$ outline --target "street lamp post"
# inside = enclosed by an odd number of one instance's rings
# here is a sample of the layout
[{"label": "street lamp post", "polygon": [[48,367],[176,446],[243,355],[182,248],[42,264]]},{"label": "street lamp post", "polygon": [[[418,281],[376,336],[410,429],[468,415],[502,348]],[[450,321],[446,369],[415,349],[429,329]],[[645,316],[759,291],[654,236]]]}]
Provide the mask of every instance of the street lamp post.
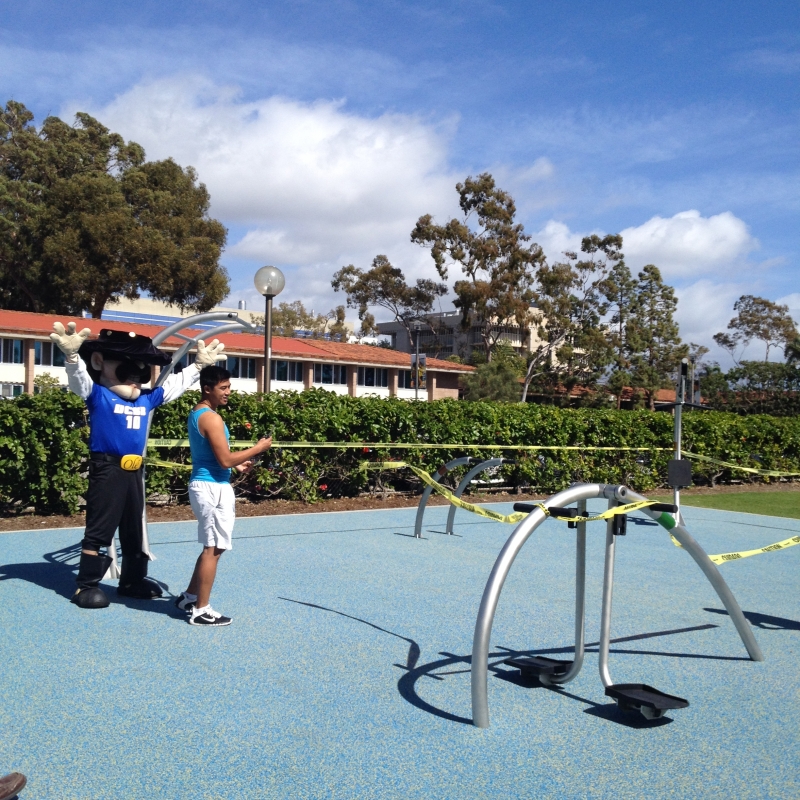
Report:
[{"label": "street lamp post", "polygon": [[420,375],[419,352],[419,340],[421,324],[417,319],[414,323],[415,339],[415,377],[414,381],[415,391],[415,400],[419,400],[419,385]]},{"label": "street lamp post", "polygon": [[262,389],[265,394],[270,392],[272,321],[272,301],[283,289],[285,285],[285,277],[279,269],[273,266],[264,266],[259,269],[254,278],[255,289],[265,297],[264,359],[264,375]]}]

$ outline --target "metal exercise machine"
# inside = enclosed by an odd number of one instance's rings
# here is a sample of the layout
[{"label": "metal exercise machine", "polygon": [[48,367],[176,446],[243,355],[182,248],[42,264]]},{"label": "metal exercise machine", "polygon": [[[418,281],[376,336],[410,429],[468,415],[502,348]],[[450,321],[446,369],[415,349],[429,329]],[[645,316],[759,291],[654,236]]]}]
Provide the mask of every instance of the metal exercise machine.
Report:
[{"label": "metal exercise machine", "polygon": [[[505,463],[516,463],[512,460],[497,457],[489,459],[479,463],[466,473],[454,493],[455,497],[460,498],[473,479],[482,472]],[[453,525],[457,506],[451,504],[448,514],[445,532],[449,535],[453,535]]]},{"label": "metal exercise machine", "polygon": [[[422,538],[422,521],[427,503],[433,490],[431,486],[426,486],[421,497],[418,507],[415,522],[415,530],[414,534],[415,538]],[[439,467],[432,477],[437,483],[453,469],[459,466],[467,465],[477,460],[470,457],[461,457],[452,460]]]},{"label": "metal exercise machine", "polygon": [[[155,336],[152,341],[155,348],[172,336],[185,340],[183,344],[173,355],[171,363],[162,369],[154,384],[154,388],[161,386],[187,352],[201,339],[212,339],[222,333],[238,331],[256,333],[257,327],[239,317],[236,312],[204,312],[203,313],[184,318],[167,327]],[[113,560],[105,576],[107,578],[119,578],[120,573],[117,558],[116,534],[107,552]],[[191,337],[184,335],[181,331],[194,327],[199,323],[224,320],[228,322],[210,330],[204,330]],[[145,549],[151,559],[155,561],[155,556],[150,552],[147,531],[146,508],[145,504],[142,523],[144,532],[143,541]],[[148,438],[152,417],[151,413],[147,419],[147,429],[146,438]],[[142,482],[145,482],[145,466],[142,470]]]},{"label": "metal exercise machine", "polygon": [[[482,729],[489,726],[488,695],[488,661],[492,624],[505,580],[522,546],[547,517],[543,509],[528,503],[517,503],[514,510],[531,513],[517,525],[498,556],[485,587],[476,622],[472,650],[471,680],[473,723]],[[607,521],[599,658],[599,671],[606,695],[613,698],[622,710],[637,710],[647,719],[659,719],[666,711],[687,707],[689,701],[664,693],[645,684],[615,684],[611,677],[608,664],[611,623],[615,549],[617,537],[626,534],[626,515],[618,514]],[[752,661],[763,661],[763,655],[737,601],[716,567],[685,527],[673,504],[656,504],[640,510],[669,531],[695,561],[718,595],[733,622]],[[576,529],[576,588],[575,657],[573,661],[561,661],[542,657],[506,659],[505,663],[517,667],[526,676],[535,677],[544,685],[568,683],[577,676],[583,664],[584,648],[586,522],[570,522],[569,527]],[[576,484],[543,502],[551,517],[568,520],[585,515],[586,500],[604,497],[610,507],[647,499],[623,486],[599,484]],[[577,502],[577,509],[567,507]]]}]

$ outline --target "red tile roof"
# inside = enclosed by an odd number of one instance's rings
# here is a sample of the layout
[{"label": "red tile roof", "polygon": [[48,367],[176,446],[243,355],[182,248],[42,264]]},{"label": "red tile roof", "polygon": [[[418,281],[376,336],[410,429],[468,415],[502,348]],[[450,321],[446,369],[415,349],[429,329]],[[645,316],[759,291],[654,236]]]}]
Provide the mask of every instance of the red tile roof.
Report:
[{"label": "red tile roof", "polygon": [[[345,363],[369,364],[379,366],[410,368],[409,354],[372,346],[332,342],[326,340],[285,338],[274,336],[272,342],[273,357],[277,357]],[[75,322],[78,330],[88,327],[95,334],[107,327],[129,331],[152,338],[164,328],[158,326],[118,322],[17,311],[0,310],[0,333],[32,337],[45,337],[52,332],[54,322]],[[225,333],[216,337],[225,344],[227,350],[233,355],[254,356],[263,355],[264,345],[263,337],[245,333]],[[470,372],[474,367],[433,358],[427,360],[428,368],[435,371]],[[162,343],[167,347],[177,348],[185,341],[173,336]],[[183,330],[184,335],[194,336],[199,330]]]}]

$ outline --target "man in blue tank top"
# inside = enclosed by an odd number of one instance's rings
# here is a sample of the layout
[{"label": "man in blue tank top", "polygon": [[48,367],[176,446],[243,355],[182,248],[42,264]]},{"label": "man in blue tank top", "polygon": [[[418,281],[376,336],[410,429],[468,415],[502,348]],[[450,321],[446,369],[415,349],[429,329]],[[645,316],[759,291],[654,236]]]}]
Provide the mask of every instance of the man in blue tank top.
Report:
[{"label": "man in blue tank top", "polygon": [[230,372],[220,367],[208,366],[200,372],[201,400],[189,414],[188,429],[192,461],[192,471],[189,484],[189,497],[193,511],[198,521],[198,540],[203,547],[187,590],[178,597],[176,606],[190,612],[189,624],[199,626],[228,626],[232,620],[216,611],[210,606],[210,595],[221,554],[232,547],[232,534],[235,518],[235,497],[230,481],[231,468],[244,473],[253,467],[253,459],[268,449],[272,442],[272,438],[263,438],[253,447],[232,454],[229,447],[229,431],[217,409],[226,405],[231,391]]}]

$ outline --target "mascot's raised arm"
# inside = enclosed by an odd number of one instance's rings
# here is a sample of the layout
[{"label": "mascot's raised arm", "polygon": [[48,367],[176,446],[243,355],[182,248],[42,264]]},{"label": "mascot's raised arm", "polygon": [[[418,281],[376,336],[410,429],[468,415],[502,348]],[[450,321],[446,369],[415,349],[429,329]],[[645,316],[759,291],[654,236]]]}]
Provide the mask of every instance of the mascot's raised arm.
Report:
[{"label": "mascot's raised arm", "polygon": [[66,328],[57,321],[50,339],[64,353],[69,388],[85,400],[89,412],[90,436],[89,486],[86,501],[86,523],[77,578],[77,590],[70,601],[82,608],[105,608],[110,602],[98,585],[113,560],[100,549],[110,547],[118,527],[122,558],[118,591],[120,595],[145,599],[162,596],[157,582],[147,579],[149,555],[145,547],[143,464],[151,415],[155,408],[177,398],[196,383],[201,369],[225,358],[222,344],[215,339],[207,346],[198,340],[196,362],[177,374],[170,375],[161,387],[142,390],[142,385],[150,382],[152,366],[167,366],[171,361],[171,356],[157,349],[150,338],[122,331],[103,329],[97,339],[90,339],[91,332],[87,327],[78,332],[73,321]]}]

